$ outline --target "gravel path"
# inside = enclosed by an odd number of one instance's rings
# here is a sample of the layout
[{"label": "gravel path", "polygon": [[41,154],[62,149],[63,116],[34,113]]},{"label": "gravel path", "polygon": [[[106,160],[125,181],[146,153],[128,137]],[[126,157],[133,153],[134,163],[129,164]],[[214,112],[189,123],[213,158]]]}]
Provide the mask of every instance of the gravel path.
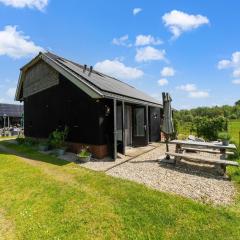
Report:
[{"label": "gravel path", "polygon": [[164,158],[165,146],[163,145],[158,148],[131,160],[106,172],[109,175],[142,183],[154,189],[177,194],[203,202],[212,203],[216,205],[224,205],[229,204],[233,201],[235,190],[233,183],[229,181],[224,180],[219,176],[218,176],[214,167],[209,166],[193,165],[183,162],[179,163],[175,166],[170,164],[160,163],[159,160]]}]

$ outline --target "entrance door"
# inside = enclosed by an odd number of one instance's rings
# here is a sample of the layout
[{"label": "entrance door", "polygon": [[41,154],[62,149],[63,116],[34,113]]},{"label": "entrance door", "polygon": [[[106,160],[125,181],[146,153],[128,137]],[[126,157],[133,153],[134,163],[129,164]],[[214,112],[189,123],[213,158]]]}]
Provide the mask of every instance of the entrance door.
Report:
[{"label": "entrance door", "polygon": [[149,118],[150,122],[149,126],[150,134],[150,141],[152,142],[156,142],[160,140],[160,108],[152,107],[150,107],[149,110]]},{"label": "entrance door", "polygon": [[132,110],[131,106],[127,105],[125,107],[125,142],[126,146],[131,146],[132,144]]},{"label": "entrance door", "polygon": [[133,107],[133,145],[136,146],[143,146],[147,145],[146,130],[147,130],[146,127],[145,107],[140,106],[138,107],[134,106],[136,107]]}]

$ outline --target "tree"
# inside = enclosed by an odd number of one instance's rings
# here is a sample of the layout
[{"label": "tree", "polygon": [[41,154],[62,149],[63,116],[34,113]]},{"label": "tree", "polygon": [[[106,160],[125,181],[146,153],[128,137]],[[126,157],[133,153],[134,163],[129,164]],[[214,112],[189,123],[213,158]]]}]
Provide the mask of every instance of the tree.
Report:
[{"label": "tree", "polygon": [[211,118],[205,117],[196,117],[193,122],[192,129],[197,133],[198,137],[202,137],[207,140],[216,140],[220,131],[224,131],[227,130],[227,122],[226,118],[222,117]]},{"label": "tree", "polygon": [[235,102],[236,107],[237,106],[240,106],[240,100],[239,100]]}]

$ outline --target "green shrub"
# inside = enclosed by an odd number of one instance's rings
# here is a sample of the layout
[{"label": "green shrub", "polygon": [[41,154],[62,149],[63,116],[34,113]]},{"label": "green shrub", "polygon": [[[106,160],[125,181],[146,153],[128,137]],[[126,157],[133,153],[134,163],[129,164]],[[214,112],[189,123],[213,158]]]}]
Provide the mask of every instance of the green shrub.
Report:
[{"label": "green shrub", "polygon": [[24,144],[31,146],[35,146],[39,144],[39,140],[38,140],[34,138],[25,138]]},{"label": "green shrub", "polygon": [[20,136],[16,138],[17,143],[21,145],[25,143],[25,138],[22,136]]},{"label": "green shrub", "polygon": [[177,139],[180,140],[186,140],[188,137],[188,135],[184,134],[178,134]]},{"label": "green shrub", "polygon": [[231,138],[230,134],[227,132],[222,132],[218,133],[218,138],[221,140],[230,140]]},{"label": "green shrub", "polygon": [[49,139],[49,145],[53,148],[64,148],[65,146],[65,141],[68,134],[68,127],[64,127],[66,128],[62,131],[57,129],[53,132],[50,134]]},{"label": "green shrub", "polygon": [[207,140],[216,140],[218,137],[218,133],[221,131],[226,131],[227,129],[227,122],[226,118],[222,117],[211,118],[205,117],[196,117],[194,120],[192,127],[192,130],[197,133],[197,134],[198,137],[202,137]]}]

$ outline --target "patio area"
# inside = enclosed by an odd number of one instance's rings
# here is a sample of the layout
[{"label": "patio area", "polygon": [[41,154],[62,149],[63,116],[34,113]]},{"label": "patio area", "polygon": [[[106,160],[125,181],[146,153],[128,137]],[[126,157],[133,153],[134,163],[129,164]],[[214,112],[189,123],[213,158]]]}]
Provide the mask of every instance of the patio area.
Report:
[{"label": "patio area", "polygon": [[[190,163],[183,160],[175,165],[162,162],[160,161],[165,158],[166,146],[162,143],[154,143],[146,147],[134,148],[128,148],[127,151],[126,156],[119,154],[117,160],[105,159],[101,161],[94,159],[91,162],[79,164],[82,167],[97,171],[103,171],[108,175],[137,182],[145,185],[156,190],[176,194],[199,201],[216,205],[226,205],[233,202],[235,194],[235,188],[232,182],[224,180],[222,176],[219,175],[214,166],[210,165],[195,163]],[[74,161],[73,155],[69,153],[61,158],[69,161]],[[170,151],[174,151],[175,148],[175,144],[170,144]]]},{"label": "patio area", "polygon": [[[141,147],[128,147],[127,146],[125,155],[118,153],[117,155],[117,159],[114,161],[109,157],[102,159],[101,160],[92,158],[90,162],[84,163],[80,163],[81,166],[92,170],[99,171],[103,171],[105,172],[126,162],[139,156],[143,154],[145,154],[161,146],[163,144],[161,143],[151,143],[147,146]],[[73,162],[75,162],[76,157],[74,153],[67,152],[66,154],[60,157],[61,159]]]}]

